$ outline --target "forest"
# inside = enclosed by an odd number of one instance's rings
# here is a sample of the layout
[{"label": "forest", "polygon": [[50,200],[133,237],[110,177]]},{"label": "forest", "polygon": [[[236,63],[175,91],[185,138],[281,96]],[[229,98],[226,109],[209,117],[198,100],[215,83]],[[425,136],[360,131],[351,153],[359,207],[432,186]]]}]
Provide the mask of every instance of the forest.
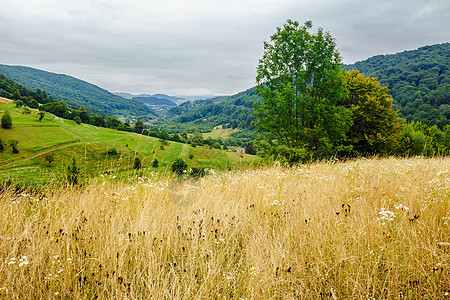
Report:
[{"label": "forest", "polygon": [[394,108],[400,109],[399,116],[406,119],[409,122],[413,121],[417,122],[421,122],[430,126],[437,125],[441,130],[446,125],[450,124],[450,43],[445,43],[422,47],[416,50],[403,52],[389,55],[379,55],[354,64],[344,66],[348,69],[357,69],[365,75],[375,77],[383,85],[388,87],[388,93],[394,98]]}]

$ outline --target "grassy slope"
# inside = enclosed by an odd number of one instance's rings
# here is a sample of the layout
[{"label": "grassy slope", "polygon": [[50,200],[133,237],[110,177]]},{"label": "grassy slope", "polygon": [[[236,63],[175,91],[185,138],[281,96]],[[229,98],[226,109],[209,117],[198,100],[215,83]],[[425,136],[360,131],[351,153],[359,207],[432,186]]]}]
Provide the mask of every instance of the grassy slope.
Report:
[{"label": "grassy slope", "polygon": [[[77,125],[72,121],[59,118],[47,113],[42,122],[38,122],[37,110],[32,110],[31,115],[21,114],[22,109],[15,108],[13,104],[3,99],[0,103],[0,115],[8,108],[12,117],[13,125],[11,129],[0,129],[0,136],[6,149],[0,155],[0,182],[9,178],[19,182],[44,182],[50,180],[58,180],[62,178],[69,163],[75,158],[84,173],[93,175],[105,172],[119,172],[129,170],[133,163],[136,156],[141,159],[144,167],[149,167],[155,158],[160,162],[159,172],[169,168],[171,163],[179,157],[185,159],[189,166],[203,166],[221,169],[242,166],[258,158],[246,155],[242,160],[239,154],[201,147],[193,148],[188,145],[171,142],[165,146],[157,139],[136,134],[96,127],[84,124]],[[8,140],[18,140],[19,154],[13,154],[8,144]],[[45,161],[45,156],[48,152],[54,155],[55,161],[49,164]],[[112,148],[118,149],[119,155],[115,156],[107,155],[107,151]],[[193,159],[188,158],[192,153]]]},{"label": "grassy slope", "polygon": [[154,178],[136,178],[136,182],[124,183],[104,180],[79,189],[46,187],[41,195],[15,194],[11,191],[0,192],[0,235],[0,297],[7,299],[93,299],[232,299],[447,299],[450,292],[450,221],[449,158],[417,159],[401,159],[389,158],[315,164],[290,168],[268,167],[237,172],[218,172],[197,181],[175,181],[169,176]]}]

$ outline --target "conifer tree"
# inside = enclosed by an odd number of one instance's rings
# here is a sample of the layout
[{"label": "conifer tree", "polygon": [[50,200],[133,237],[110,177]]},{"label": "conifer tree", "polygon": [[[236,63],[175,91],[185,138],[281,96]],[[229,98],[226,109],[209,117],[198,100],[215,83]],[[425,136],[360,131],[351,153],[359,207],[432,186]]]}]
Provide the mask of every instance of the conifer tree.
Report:
[{"label": "conifer tree", "polygon": [[5,129],[10,129],[12,126],[12,120],[9,111],[5,111],[2,117],[1,122],[1,127]]}]

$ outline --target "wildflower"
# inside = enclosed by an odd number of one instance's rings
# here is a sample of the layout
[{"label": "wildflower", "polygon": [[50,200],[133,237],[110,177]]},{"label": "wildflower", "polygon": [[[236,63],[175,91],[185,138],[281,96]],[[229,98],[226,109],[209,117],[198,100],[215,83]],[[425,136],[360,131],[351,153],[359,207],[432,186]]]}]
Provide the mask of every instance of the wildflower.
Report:
[{"label": "wildflower", "polygon": [[409,208],[401,204],[397,206],[394,206],[395,209],[400,210],[405,210],[405,211],[409,210]]},{"label": "wildflower", "polygon": [[27,256],[22,256],[19,260],[19,267],[21,267],[29,264],[29,261]]},{"label": "wildflower", "polygon": [[16,258],[11,258],[9,262],[8,261],[8,265],[15,264],[16,260]]},{"label": "wildflower", "polygon": [[380,217],[376,219],[380,221],[382,225],[385,225],[389,223],[394,220],[395,214],[395,213],[384,209],[383,207],[379,213]]}]

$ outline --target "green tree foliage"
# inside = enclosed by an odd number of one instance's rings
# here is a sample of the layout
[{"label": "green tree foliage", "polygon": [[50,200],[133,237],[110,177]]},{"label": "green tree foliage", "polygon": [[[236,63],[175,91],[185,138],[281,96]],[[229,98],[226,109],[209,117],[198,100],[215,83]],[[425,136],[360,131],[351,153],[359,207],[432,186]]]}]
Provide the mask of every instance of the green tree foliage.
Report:
[{"label": "green tree foliage", "polygon": [[431,156],[440,155],[444,156],[450,154],[450,125],[446,125],[443,132],[436,125],[430,126],[420,122],[413,122],[403,126],[400,138],[400,143],[398,151],[398,155],[409,156],[418,156],[416,155]]},{"label": "green tree foliage", "polygon": [[[94,115],[98,114],[103,116],[109,114],[147,118],[150,116],[156,116],[155,112],[144,104],[137,101],[125,99],[109,92],[97,86],[70,76],[52,73],[32,68],[20,66],[16,66],[0,65],[0,73],[4,74],[10,78],[32,89],[42,89],[47,91],[53,95],[58,101],[64,101],[71,107],[77,108],[83,105],[88,113]],[[46,94],[42,91],[39,95],[45,98]],[[43,103],[38,98],[33,96],[39,103]],[[89,121],[85,122],[81,116],[83,123],[88,123]]]},{"label": "green tree foliage", "polygon": [[75,116],[74,121],[77,122],[75,123],[79,125],[83,122],[81,122],[81,118],[79,116]]},{"label": "green tree foliage", "polygon": [[0,152],[3,152],[4,151],[4,147],[1,137],[0,139]]},{"label": "green tree foliage", "polygon": [[12,119],[10,115],[9,111],[5,111],[1,119],[1,127],[5,129],[10,129],[12,126]]},{"label": "green tree foliage", "polygon": [[367,155],[376,154],[386,155],[394,153],[397,147],[401,128],[401,119],[397,116],[397,112],[392,110],[393,101],[392,97],[387,94],[387,87],[382,87],[376,79],[372,77],[365,77],[360,73],[355,70],[346,73],[347,86],[349,94],[345,105],[351,109],[353,124],[348,133],[348,142],[352,145],[357,154]]},{"label": "green tree foliage", "polygon": [[101,127],[106,127],[106,121],[101,117],[97,115],[93,116],[90,116],[89,121],[90,124],[94,126]]},{"label": "green tree foliage", "polygon": [[159,161],[155,158],[152,162],[152,167],[154,168],[158,168],[159,166]]},{"label": "green tree foliage", "polygon": [[271,36],[271,42],[264,42],[264,52],[257,69],[257,92],[263,99],[256,107],[255,114],[257,118],[256,124],[259,135],[258,140],[272,153],[285,153],[280,150],[285,148],[308,153],[315,157],[329,157],[346,149],[344,144],[347,132],[351,124],[350,111],[341,105],[345,99],[346,93],[345,83],[341,69],[341,60],[334,40],[329,33],[325,32],[320,28],[315,34],[309,32],[313,26],[310,21],[302,25],[295,21],[288,20],[282,28],[278,28],[275,34]]},{"label": "green tree foliage", "polygon": [[14,100],[13,102],[16,106],[18,108],[22,107],[24,104],[22,100]]},{"label": "green tree foliage", "polygon": [[12,149],[12,153],[17,154],[19,153],[18,146],[19,141],[17,140],[9,140],[9,145],[10,145]]},{"label": "green tree foliage", "polygon": [[55,157],[53,153],[46,153],[44,157],[44,159],[48,162],[49,166],[55,159]]},{"label": "green tree foliage", "polygon": [[138,118],[133,129],[134,132],[137,133],[142,133],[145,128],[145,126],[143,122]]},{"label": "green tree foliage", "polygon": [[66,177],[69,184],[76,185],[81,183],[81,172],[77,165],[75,158],[73,158],[71,165],[70,164],[67,168],[67,177]]},{"label": "green tree foliage", "polygon": [[367,76],[375,76],[381,84],[389,87],[389,94],[394,98],[394,106],[400,109],[399,116],[409,121],[421,122],[430,126],[436,125],[441,129],[450,122],[450,62],[449,57],[450,43],[445,43],[422,47],[416,50],[408,51],[390,55],[381,55],[375,56],[363,61],[347,66],[348,69],[357,69]]},{"label": "green tree foliage", "polygon": [[141,169],[142,167],[141,159],[137,157],[136,157],[134,161],[133,168],[137,170]]},{"label": "green tree foliage", "polygon": [[39,120],[37,121],[41,122],[45,116],[45,112],[44,111],[40,111],[38,114],[39,116]]},{"label": "green tree foliage", "polygon": [[28,103],[28,107],[36,109],[39,107],[39,103],[34,99],[31,99]]},{"label": "green tree foliage", "polygon": [[177,160],[172,163],[172,171],[176,174],[181,175],[187,171],[187,165],[184,161],[183,159],[179,158]]},{"label": "green tree foliage", "polygon": [[247,144],[245,148],[245,153],[248,154],[255,155],[257,151],[256,150],[254,147],[253,143],[251,142],[247,143]]}]

